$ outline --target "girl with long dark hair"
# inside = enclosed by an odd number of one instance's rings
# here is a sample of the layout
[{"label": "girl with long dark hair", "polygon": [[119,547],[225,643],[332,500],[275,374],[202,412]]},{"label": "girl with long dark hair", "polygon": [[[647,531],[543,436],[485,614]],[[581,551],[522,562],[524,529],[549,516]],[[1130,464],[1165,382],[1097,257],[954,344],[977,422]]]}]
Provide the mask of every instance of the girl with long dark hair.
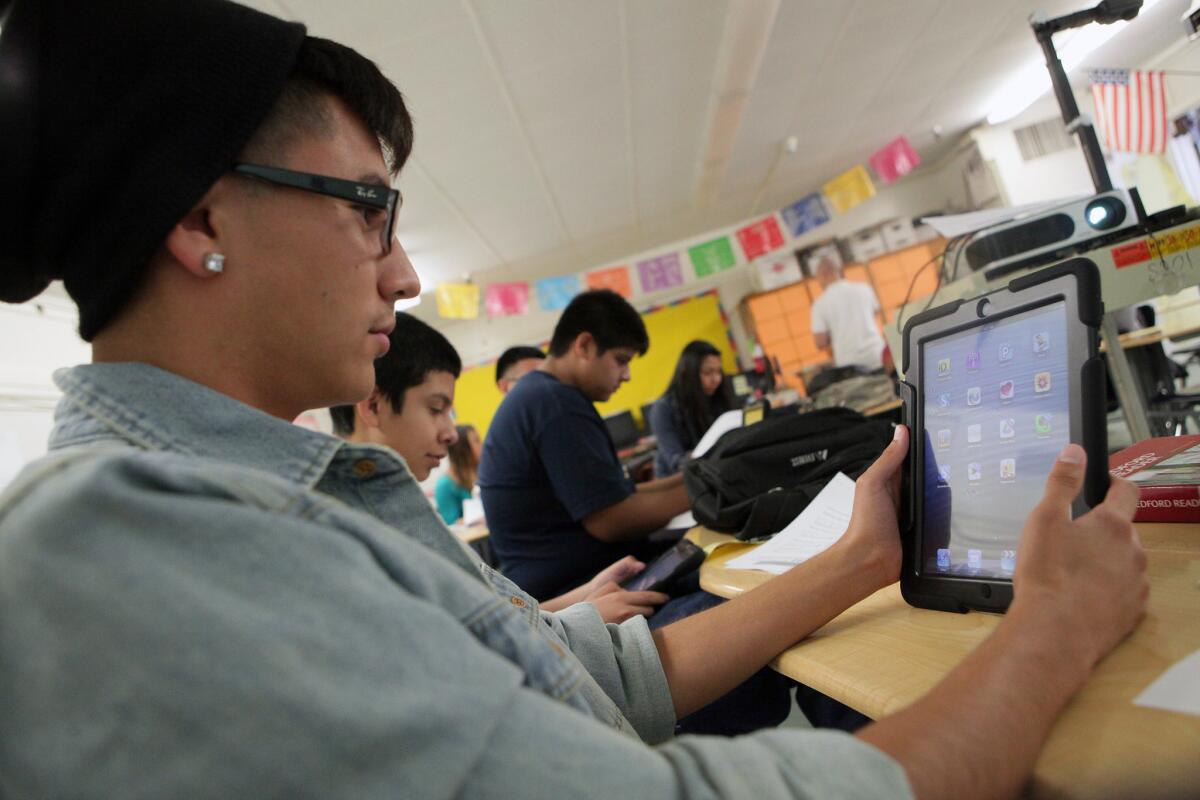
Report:
[{"label": "girl with long dark hair", "polygon": [[720,350],[705,340],[694,340],[685,347],[677,363],[672,380],[665,393],[651,408],[649,415],[650,424],[657,441],[655,477],[665,477],[679,472],[684,459],[696,445],[718,415],[732,408],[732,404],[726,392],[721,391],[724,378]]},{"label": "girl with long dark hair", "polygon": [[472,496],[482,447],[480,438],[475,428],[470,425],[459,425],[457,429],[458,438],[448,449],[449,462],[447,472],[440,477],[435,487],[435,499],[438,512],[448,525],[462,518],[464,501]]}]

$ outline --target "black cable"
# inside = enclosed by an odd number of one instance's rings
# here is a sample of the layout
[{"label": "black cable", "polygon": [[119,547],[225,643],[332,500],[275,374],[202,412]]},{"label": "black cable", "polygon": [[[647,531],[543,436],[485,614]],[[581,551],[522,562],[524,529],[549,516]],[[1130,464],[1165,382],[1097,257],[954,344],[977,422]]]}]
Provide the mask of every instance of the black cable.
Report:
[{"label": "black cable", "polygon": [[[960,258],[963,251],[977,233],[973,232],[956,238],[963,240],[955,250],[951,269],[948,270],[944,259],[940,270],[938,283],[925,306],[920,313],[927,311],[932,305],[942,287],[957,280]],[[951,242],[943,252],[948,252],[952,244]]]},{"label": "black cable", "polygon": [[917,281],[923,271],[941,258],[943,265],[939,267],[939,276],[938,287],[941,283],[942,269],[944,265],[944,256],[960,237],[951,238],[943,250],[924,263],[914,274],[903,301],[897,310],[896,327],[897,333],[902,333],[903,312],[910,300]]}]

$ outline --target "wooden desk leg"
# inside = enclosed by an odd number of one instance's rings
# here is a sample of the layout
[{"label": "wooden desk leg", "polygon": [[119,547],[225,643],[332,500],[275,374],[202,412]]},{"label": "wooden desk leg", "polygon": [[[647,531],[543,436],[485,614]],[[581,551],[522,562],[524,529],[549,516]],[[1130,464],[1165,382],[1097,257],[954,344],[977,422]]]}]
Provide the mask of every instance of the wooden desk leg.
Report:
[{"label": "wooden desk leg", "polygon": [[1102,319],[1101,333],[1107,347],[1108,360],[1114,388],[1121,405],[1122,411],[1130,432],[1132,441],[1136,443],[1151,438],[1145,403],[1140,386],[1133,376],[1124,351],[1119,340],[1119,336],[1112,313],[1106,313]]}]

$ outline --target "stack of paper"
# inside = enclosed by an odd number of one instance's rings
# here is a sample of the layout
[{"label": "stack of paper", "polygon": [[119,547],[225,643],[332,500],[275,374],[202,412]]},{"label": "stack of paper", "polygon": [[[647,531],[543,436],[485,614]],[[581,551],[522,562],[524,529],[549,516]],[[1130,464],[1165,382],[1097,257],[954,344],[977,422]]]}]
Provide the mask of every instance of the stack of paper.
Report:
[{"label": "stack of paper", "polygon": [[787,526],[766,543],[727,563],[728,568],[757,570],[780,574],[825,550],[841,538],[848,526],[853,506],[855,483],[840,471],[807,507]]},{"label": "stack of paper", "polygon": [[724,433],[742,426],[742,410],[734,409],[723,413],[715,420],[692,451],[692,458],[698,458],[704,455],[717,441]]}]

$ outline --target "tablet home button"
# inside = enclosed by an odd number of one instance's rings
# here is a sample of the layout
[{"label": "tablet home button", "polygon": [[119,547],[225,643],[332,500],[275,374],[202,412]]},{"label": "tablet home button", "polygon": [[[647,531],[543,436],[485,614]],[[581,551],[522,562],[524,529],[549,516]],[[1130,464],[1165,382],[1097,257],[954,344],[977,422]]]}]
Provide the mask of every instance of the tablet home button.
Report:
[{"label": "tablet home button", "polygon": [[990,598],[992,593],[992,588],[988,584],[984,584],[979,587],[984,598]]}]

